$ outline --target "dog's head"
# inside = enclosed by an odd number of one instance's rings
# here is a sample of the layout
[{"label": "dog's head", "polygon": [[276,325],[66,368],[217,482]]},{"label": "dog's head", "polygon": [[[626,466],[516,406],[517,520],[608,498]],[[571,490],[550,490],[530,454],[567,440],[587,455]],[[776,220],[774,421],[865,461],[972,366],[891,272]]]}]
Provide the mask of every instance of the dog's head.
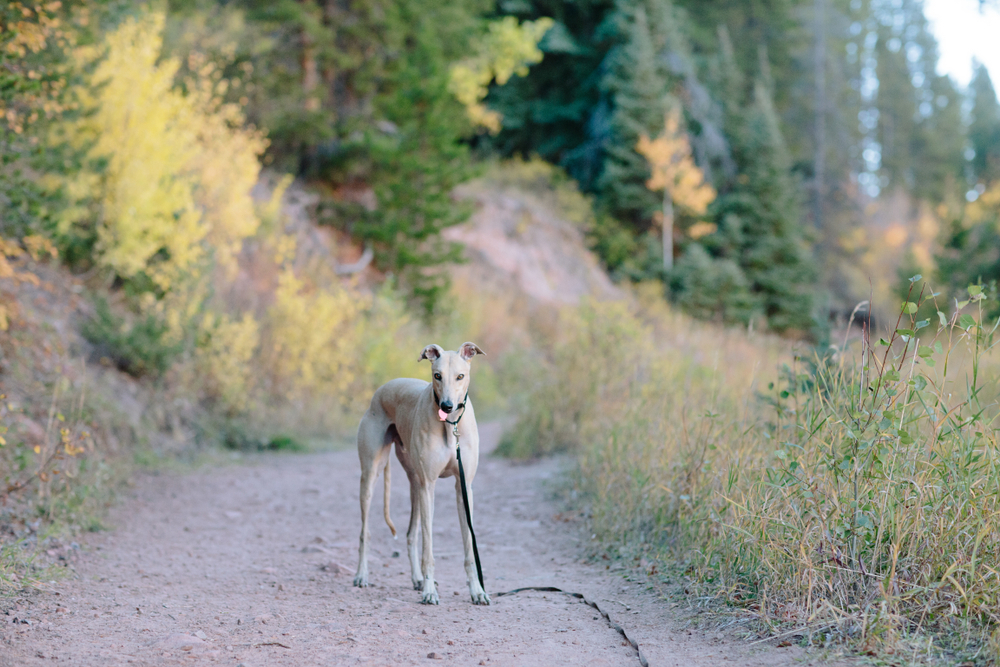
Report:
[{"label": "dog's head", "polygon": [[444,351],[439,345],[431,344],[424,348],[418,360],[428,359],[432,365],[432,381],[440,412],[446,415],[451,413],[464,403],[468,392],[470,381],[471,359],[478,354],[487,354],[474,343],[466,342],[456,351]]}]

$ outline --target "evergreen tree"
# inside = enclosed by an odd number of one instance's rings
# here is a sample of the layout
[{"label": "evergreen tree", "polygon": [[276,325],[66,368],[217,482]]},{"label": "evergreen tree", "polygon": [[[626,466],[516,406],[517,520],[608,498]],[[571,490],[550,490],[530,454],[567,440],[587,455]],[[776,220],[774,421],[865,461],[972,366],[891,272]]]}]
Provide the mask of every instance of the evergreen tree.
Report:
[{"label": "evergreen tree", "polygon": [[1000,180],[1000,104],[986,67],[978,62],[970,86],[972,100],[971,121],[969,129],[969,141],[975,153],[971,161],[974,178],[980,183],[987,184]]},{"label": "evergreen tree", "polygon": [[[372,0],[174,0],[175,22],[183,24],[185,17],[216,16],[215,23],[226,24],[226,12],[243,10],[250,23],[238,40],[236,62],[226,64],[236,76],[250,74],[250,119],[268,129],[271,144],[267,158],[280,168],[324,183],[326,196],[320,206],[320,219],[373,246],[379,267],[400,275],[424,305],[430,308],[443,287],[442,274],[431,267],[460,257],[458,245],[430,242],[444,227],[463,221],[469,210],[450,201],[451,189],[472,174],[467,139],[475,131],[464,107],[449,88],[450,67],[470,55],[487,26],[483,18],[490,5],[484,0],[465,0],[443,3],[432,0],[396,0],[388,4]],[[179,29],[176,46],[183,52],[186,30]]]},{"label": "evergreen tree", "polygon": [[791,172],[790,159],[780,131],[769,88],[764,81],[758,80],[748,101],[741,105],[739,94],[744,77],[729,46],[726,31],[721,31],[723,87],[732,97],[727,100],[726,129],[732,143],[738,174],[721,194],[715,207],[718,231],[705,238],[704,244],[717,258],[733,260],[742,271],[756,310],[766,317],[769,326],[778,331],[811,332],[815,325],[813,318],[813,300],[816,278],[803,237],[803,223],[797,186]]},{"label": "evergreen tree", "polygon": [[878,89],[876,101],[878,113],[877,139],[880,150],[880,164],[881,188],[886,191],[895,188],[913,189],[915,183],[914,172],[913,139],[916,133],[917,101],[906,56],[901,46],[897,45],[895,49],[889,49],[889,36],[883,31],[878,40],[876,48]]},{"label": "evergreen tree", "polygon": [[607,144],[612,103],[602,86],[606,55],[617,39],[614,0],[531,0],[523,2],[502,4],[503,12],[521,19],[553,18],[555,23],[539,45],[546,58],[527,75],[491,91],[486,103],[504,116],[504,128],[489,143],[504,155],[537,155],[564,168],[588,192],[594,192],[604,164],[604,148]]},{"label": "evergreen tree", "polygon": [[636,152],[635,148],[641,136],[652,137],[662,131],[664,117],[677,102],[672,97],[670,76],[663,64],[663,56],[677,39],[673,33],[668,3],[663,0],[653,0],[656,22],[651,22],[644,3],[635,4],[619,2],[615,15],[618,31],[626,36],[623,44],[609,52],[604,87],[614,104],[609,136],[605,149],[604,169],[598,183],[603,203],[617,219],[629,222],[634,229],[646,228],[661,203],[660,198],[645,186],[651,172],[647,160]]},{"label": "evergreen tree", "polygon": [[879,30],[876,49],[878,88],[876,100],[878,115],[877,135],[881,165],[880,173],[883,189],[901,188],[917,197],[939,202],[957,194],[963,168],[964,130],[958,94],[949,78],[937,74],[937,43],[930,31],[920,3],[916,0],[904,0],[897,9],[883,8],[889,18]]}]

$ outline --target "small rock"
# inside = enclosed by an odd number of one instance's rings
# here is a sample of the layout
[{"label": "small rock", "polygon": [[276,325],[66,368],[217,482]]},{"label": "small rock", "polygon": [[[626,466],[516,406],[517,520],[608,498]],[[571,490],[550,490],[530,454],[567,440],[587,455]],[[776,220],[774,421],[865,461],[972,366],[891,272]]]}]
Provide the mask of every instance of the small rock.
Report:
[{"label": "small rock", "polygon": [[329,553],[328,550],[322,547],[311,545],[307,545],[301,549],[301,553]]},{"label": "small rock", "polygon": [[280,591],[284,591],[284,587],[282,583],[277,586],[277,590]]},{"label": "small rock", "polygon": [[425,635],[429,633],[427,631],[426,628],[422,630],[421,633]]},{"label": "small rock", "polygon": [[453,592],[453,594],[454,596],[458,596],[460,593],[457,591]]},{"label": "small rock", "polygon": [[346,573],[349,571],[347,567],[334,561],[331,561],[322,565],[318,568],[322,571],[328,572],[335,575]]},{"label": "small rock", "polygon": [[446,643],[448,644],[446,645],[453,645],[456,643],[452,640],[448,640]]},{"label": "small rock", "polygon": [[400,552],[397,550],[396,550],[392,552],[392,556],[393,558],[397,558],[400,557]]},{"label": "small rock", "polygon": [[430,659],[441,660],[443,660],[443,656],[442,656],[435,652],[431,652],[426,656]]},{"label": "small rock", "polygon": [[207,636],[205,632],[198,630],[200,631],[194,632],[195,636],[199,638],[199,639],[206,640]]}]

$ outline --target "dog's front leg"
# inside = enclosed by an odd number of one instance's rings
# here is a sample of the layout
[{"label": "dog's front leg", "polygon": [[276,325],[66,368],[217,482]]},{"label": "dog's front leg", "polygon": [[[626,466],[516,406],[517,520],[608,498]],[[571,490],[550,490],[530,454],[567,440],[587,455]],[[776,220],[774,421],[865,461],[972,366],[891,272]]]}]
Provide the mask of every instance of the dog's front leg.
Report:
[{"label": "dog's front leg", "polygon": [[410,485],[411,515],[407,535],[407,548],[411,569],[411,579],[415,590],[422,590],[424,580],[417,548],[418,544],[418,532],[420,528],[420,510],[421,502],[419,481],[411,474],[409,479]]},{"label": "dog's front leg", "polygon": [[[491,600],[479,582],[475,564],[471,532],[466,517],[462,495],[460,476],[456,476],[456,491],[459,517],[464,547],[464,564],[472,602],[478,605],[489,605]],[[469,514],[473,516],[473,493],[470,485],[467,489],[469,508]]]},{"label": "dog's front leg", "polygon": [[422,588],[422,603],[439,605],[439,598],[434,577],[434,565],[432,531],[434,508],[434,497],[436,480],[430,479],[420,490],[420,515],[422,546],[421,568],[424,576],[424,580]]}]

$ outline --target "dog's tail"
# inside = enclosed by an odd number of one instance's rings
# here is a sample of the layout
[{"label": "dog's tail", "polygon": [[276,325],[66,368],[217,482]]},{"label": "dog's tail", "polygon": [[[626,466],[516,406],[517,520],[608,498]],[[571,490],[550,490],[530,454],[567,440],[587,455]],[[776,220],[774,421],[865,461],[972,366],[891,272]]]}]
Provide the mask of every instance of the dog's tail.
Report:
[{"label": "dog's tail", "polygon": [[384,470],[384,518],[395,540],[397,537],[397,532],[390,516],[391,474],[391,463],[392,453],[390,449],[389,455],[386,459]]}]

